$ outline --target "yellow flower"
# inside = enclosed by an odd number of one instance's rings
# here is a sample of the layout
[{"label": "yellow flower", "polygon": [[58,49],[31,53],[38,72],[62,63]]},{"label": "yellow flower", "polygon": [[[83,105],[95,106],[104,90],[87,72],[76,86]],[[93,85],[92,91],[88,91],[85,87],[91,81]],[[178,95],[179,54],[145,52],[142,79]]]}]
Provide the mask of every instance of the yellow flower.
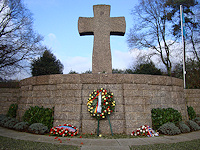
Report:
[{"label": "yellow flower", "polygon": [[107,93],[106,91],[105,96]]},{"label": "yellow flower", "polygon": [[91,95],[92,94],[88,95],[91,96]]},{"label": "yellow flower", "polygon": [[110,114],[110,112],[107,113]]},{"label": "yellow flower", "polygon": [[110,98],[110,95],[107,96]]},{"label": "yellow flower", "polygon": [[106,98],[103,99],[106,100]]},{"label": "yellow flower", "polygon": [[115,106],[115,104],[112,105]]},{"label": "yellow flower", "polygon": [[102,118],[105,118],[105,116],[102,116]]},{"label": "yellow flower", "polygon": [[106,105],[108,105],[108,102],[106,102]]},{"label": "yellow flower", "polygon": [[103,88],[100,89],[103,90]]},{"label": "yellow flower", "polygon": [[101,94],[104,95],[104,93]]},{"label": "yellow flower", "polygon": [[90,97],[93,98],[93,96]]},{"label": "yellow flower", "polygon": [[104,113],[101,114],[104,115]]},{"label": "yellow flower", "polygon": [[113,96],[113,93],[110,94]]},{"label": "yellow flower", "polygon": [[105,98],[105,96],[102,96],[102,98]]},{"label": "yellow flower", "polygon": [[87,110],[90,111],[90,109]]},{"label": "yellow flower", "polygon": [[105,90],[102,91],[105,92]]},{"label": "yellow flower", "polygon": [[91,100],[91,98],[88,99]]},{"label": "yellow flower", "polygon": [[98,93],[95,92],[94,94],[96,95]]},{"label": "yellow flower", "polygon": [[99,136],[100,137],[102,137],[101,133]]}]

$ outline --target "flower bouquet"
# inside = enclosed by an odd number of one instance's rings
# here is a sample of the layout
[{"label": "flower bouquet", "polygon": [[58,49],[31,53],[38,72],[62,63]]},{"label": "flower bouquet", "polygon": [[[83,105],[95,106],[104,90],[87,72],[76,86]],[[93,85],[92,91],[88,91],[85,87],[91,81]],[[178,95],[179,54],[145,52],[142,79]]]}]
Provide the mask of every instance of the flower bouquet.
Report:
[{"label": "flower bouquet", "polygon": [[156,132],[149,127],[151,126],[144,125],[143,126],[139,126],[141,127],[137,129],[135,133],[134,131],[130,134],[133,136],[145,136],[150,137],[159,136],[159,134],[160,133]]},{"label": "flower bouquet", "polygon": [[50,133],[51,135],[62,136],[62,137],[69,136],[74,136],[78,134],[78,128],[77,128],[74,126],[66,124],[62,125],[64,126],[59,125],[56,127],[51,128]]}]

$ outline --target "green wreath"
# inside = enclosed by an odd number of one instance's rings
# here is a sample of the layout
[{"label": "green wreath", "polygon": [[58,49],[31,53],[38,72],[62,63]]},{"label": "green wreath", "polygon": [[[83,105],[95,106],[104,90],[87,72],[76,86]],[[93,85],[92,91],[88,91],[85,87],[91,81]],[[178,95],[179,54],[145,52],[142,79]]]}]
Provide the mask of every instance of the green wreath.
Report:
[{"label": "green wreath", "polygon": [[[115,102],[113,98],[113,94],[112,92],[108,92],[106,89],[102,88],[96,91],[95,89],[89,96],[91,97],[88,99],[87,105],[89,113],[90,111],[91,116],[96,117],[99,121],[99,119],[103,119],[107,117],[106,116],[111,114],[114,110],[115,108],[115,104],[116,106]],[[98,101],[101,101],[101,105],[99,107]]]}]

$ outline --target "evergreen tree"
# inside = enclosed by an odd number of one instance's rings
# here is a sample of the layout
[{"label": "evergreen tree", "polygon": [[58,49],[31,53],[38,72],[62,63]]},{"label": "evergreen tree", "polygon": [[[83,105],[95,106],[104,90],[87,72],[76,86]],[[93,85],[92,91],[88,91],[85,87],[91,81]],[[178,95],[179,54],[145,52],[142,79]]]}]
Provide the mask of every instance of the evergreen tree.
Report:
[{"label": "evergreen tree", "polygon": [[59,59],[57,61],[56,58],[49,50],[45,50],[45,53],[44,51],[43,56],[33,60],[33,62],[31,64],[32,76],[46,75],[55,74],[63,74],[63,68],[64,68]]},{"label": "evergreen tree", "polygon": [[156,68],[153,62],[148,62],[150,63],[146,63],[138,64],[135,68],[133,72],[133,74],[143,74],[158,75],[162,75],[162,74],[161,70]]}]

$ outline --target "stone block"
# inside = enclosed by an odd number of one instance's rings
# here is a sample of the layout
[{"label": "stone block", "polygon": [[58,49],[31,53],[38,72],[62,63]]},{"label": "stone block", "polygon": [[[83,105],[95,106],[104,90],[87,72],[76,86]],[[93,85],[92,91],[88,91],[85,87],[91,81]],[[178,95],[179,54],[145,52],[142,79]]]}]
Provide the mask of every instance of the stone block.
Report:
[{"label": "stone block", "polygon": [[82,120],[82,133],[91,134],[89,133],[95,134],[97,129],[97,121],[95,118],[92,120]]},{"label": "stone block", "polygon": [[124,112],[124,105],[118,105],[116,104],[115,108],[115,112]]},{"label": "stone block", "polygon": [[79,90],[57,90],[56,92],[56,96],[64,98],[65,97],[77,97],[81,98],[81,91]]},{"label": "stone block", "polygon": [[150,75],[143,75],[139,74],[141,75],[137,74],[134,74],[133,83],[138,84],[151,84],[152,80],[152,76]]},{"label": "stone block", "polygon": [[139,105],[141,104],[137,105],[128,105],[130,106],[125,105],[125,112],[144,112],[144,105]]},{"label": "stone block", "polygon": [[139,97],[143,96],[143,91],[141,90],[124,90],[124,97]]},{"label": "stone block", "polygon": [[183,90],[183,80],[181,79],[176,78],[172,77],[172,85],[182,87]]},{"label": "stone block", "polygon": [[125,115],[124,112],[114,112],[112,113],[110,114],[112,115],[109,115],[110,120],[124,120],[125,119]]},{"label": "stone block", "polygon": [[88,111],[86,112],[81,112],[82,121],[83,120],[94,120],[94,116],[93,118],[90,113]]},{"label": "stone block", "polygon": [[67,118],[69,119],[67,120],[75,120],[80,121],[80,112],[68,112]]},{"label": "stone block", "polygon": [[120,74],[100,74],[100,83],[110,84],[114,84],[119,83],[117,84],[121,83],[124,83],[124,75]]},{"label": "stone block", "polygon": [[60,90],[81,90],[82,88],[82,84],[57,84],[57,89]]},{"label": "stone block", "polygon": [[134,112],[125,112],[125,120],[136,120],[137,118],[136,113]]},{"label": "stone block", "polygon": [[[124,120],[110,120],[112,128],[114,134],[120,134],[124,133]],[[109,122],[107,119],[103,119],[105,120],[100,120],[100,133],[108,134],[112,134],[111,133]]]},{"label": "stone block", "polygon": [[100,83],[100,75],[98,74],[81,74],[80,79],[82,84],[95,84]]},{"label": "stone block", "polygon": [[125,105],[130,105],[141,104],[145,104],[145,98],[141,97],[124,97],[125,103]]}]

